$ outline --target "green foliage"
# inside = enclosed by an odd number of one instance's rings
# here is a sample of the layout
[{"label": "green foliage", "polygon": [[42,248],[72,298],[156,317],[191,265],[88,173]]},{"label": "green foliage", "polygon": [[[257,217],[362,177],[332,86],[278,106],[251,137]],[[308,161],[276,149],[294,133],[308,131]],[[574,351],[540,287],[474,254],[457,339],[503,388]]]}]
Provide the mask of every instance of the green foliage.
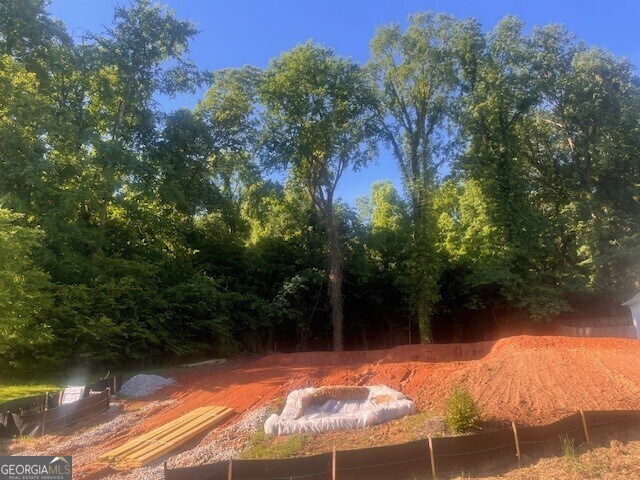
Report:
[{"label": "green foliage", "polygon": [[455,387],[445,405],[445,417],[448,425],[457,433],[464,433],[475,427],[480,418],[479,410],[473,398],[466,388]]},{"label": "green foliage", "polygon": [[2,358],[6,373],[51,365],[51,359],[44,361],[44,365],[38,365],[47,355],[43,350],[51,340],[52,334],[50,327],[44,320],[51,298],[51,287],[49,278],[32,260],[34,250],[41,246],[42,230],[23,225],[23,216],[0,206],[0,358]]},{"label": "green foliage", "polygon": [[[364,67],[310,41],[280,55],[264,70],[253,67],[201,73],[186,56],[196,26],[147,0],[116,8],[112,25],[77,44],[41,0],[0,1],[0,361],[8,374],[73,366],[88,367],[170,362],[179,357],[231,354],[238,351],[327,349],[334,325],[351,348],[385,347],[408,341],[417,322],[423,340],[432,341],[431,319],[449,317],[459,326],[476,310],[484,328],[507,319],[543,321],[572,308],[594,305],[606,316],[640,284],[640,193],[639,141],[640,83],[630,63],[603,50],[587,46],[556,24],[528,31],[517,17],[507,17],[486,35],[476,21],[426,13],[412,15],[405,30],[396,25],[380,27],[371,43],[371,61]],[[379,140],[393,151],[405,190],[398,193],[390,182],[376,182],[355,211],[335,196],[345,170],[357,171],[373,159]],[[195,109],[164,113],[156,105],[157,95],[194,91],[205,81],[209,88]],[[284,185],[268,176],[272,170],[287,170]]]}]

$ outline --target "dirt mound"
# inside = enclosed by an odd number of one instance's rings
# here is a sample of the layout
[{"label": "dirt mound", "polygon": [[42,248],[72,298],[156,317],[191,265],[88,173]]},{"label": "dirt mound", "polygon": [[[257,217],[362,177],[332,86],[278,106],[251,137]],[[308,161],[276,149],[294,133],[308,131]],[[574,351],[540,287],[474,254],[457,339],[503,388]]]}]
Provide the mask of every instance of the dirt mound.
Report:
[{"label": "dirt mound", "polygon": [[358,351],[336,352],[326,351],[304,352],[285,354],[280,353],[268,355],[257,361],[252,365],[255,367],[270,367],[275,366],[282,367],[286,366],[291,367],[296,367],[313,365],[322,366],[342,366],[365,363],[374,363],[384,357],[387,351],[383,350],[373,350],[371,351]]},{"label": "dirt mound", "polygon": [[495,342],[481,342],[477,343],[457,344],[409,345],[398,346],[388,350],[356,351],[340,352],[322,351],[285,354],[272,354],[264,357],[253,364],[254,367],[295,366],[335,366],[342,367],[350,365],[368,363],[394,363],[417,362],[430,362],[437,363],[475,360],[481,358],[490,352]]},{"label": "dirt mound", "polygon": [[379,363],[423,362],[439,363],[448,362],[457,362],[477,360],[489,354],[495,342],[480,342],[478,343],[456,344],[411,345],[398,346],[387,351]]},{"label": "dirt mound", "polygon": [[[307,387],[384,384],[402,392],[414,401],[419,409],[440,412],[453,386],[465,385],[477,401],[486,419],[505,423],[514,420],[520,424],[533,425],[548,423],[579,409],[640,409],[640,342],[620,339],[594,339],[518,336],[491,342],[468,344],[402,346],[386,351],[352,352],[318,352],[270,355],[256,360],[244,359],[217,366],[208,366],[164,372],[178,382],[149,397],[150,401],[172,398],[177,401],[143,418],[129,430],[91,447],[98,454],[201,406],[226,405],[241,413],[287,395],[291,390]],[[108,471],[87,463],[74,468],[77,478],[98,478]],[[60,452],[73,455],[78,452]]]}]

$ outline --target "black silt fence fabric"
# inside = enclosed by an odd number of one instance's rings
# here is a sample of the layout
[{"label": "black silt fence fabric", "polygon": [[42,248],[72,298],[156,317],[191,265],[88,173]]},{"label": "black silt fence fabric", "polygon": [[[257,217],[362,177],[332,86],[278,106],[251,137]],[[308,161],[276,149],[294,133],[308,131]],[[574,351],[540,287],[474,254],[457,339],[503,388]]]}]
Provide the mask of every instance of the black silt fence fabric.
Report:
[{"label": "black silt fence fabric", "polygon": [[164,478],[167,480],[228,480],[228,462],[218,462],[218,463],[192,467],[183,468],[167,469],[164,472]]},{"label": "black silt fence fabric", "polygon": [[332,453],[324,453],[326,454],[275,460],[238,460],[232,462],[232,480],[292,480],[300,478],[306,480],[331,480],[332,476]]},{"label": "black silt fence fabric", "polygon": [[430,454],[427,440],[420,440],[403,444],[336,452],[336,477],[342,480],[359,480],[414,479],[431,478],[431,471]]},{"label": "black silt fence fabric", "polygon": [[587,424],[589,433],[591,438],[607,435],[623,431],[635,426],[640,426],[640,410],[620,411],[611,410],[613,411],[584,411],[585,419]]},{"label": "black silt fence fabric", "polygon": [[89,391],[103,391],[107,389],[110,389],[111,394],[116,394],[120,391],[122,384],[122,373],[113,377],[99,380],[93,384],[85,386],[84,397],[89,396]]},{"label": "black silt fence fabric", "polygon": [[99,394],[91,396],[70,404],[58,406],[45,411],[22,414],[8,412],[0,413],[0,438],[11,438],[17,436],[35,436],[53,432],[108,409],[109,401],[107,390]]},{"label": "black silt fence fabric", "polygon": [[433,438],[432,442],[435,465],[437,475],[452,474],[459,474],[509,465],[517,462],[515,440],[512,429],[503,429],[494,432],[455,437],[447,437]]},{"label": "black silt fence fabric", "polygon": [[544,426],[521,427],[517,427],[521,453],[533,458],[539,456],[552,453],[557,453],[562,450],[562,443],[565,438],[573,441],[575,446],[579,445],[586,442],[581,416],[578,412],[568,417]]},{"label": "black silt fence fabric", "polygon": [[10,437],[19,436],[37,436],[42,434],[42,430],[45,412],[35,413],[22,415],[14,414],[10,414],[13,428],[10,431]]},{"label": "black silt fence fabric", "polygon": [[78,421],[92,416],[109,408],[109,397],[107,389],[99,394],[80,399],[79,401],[64,405],[44,412],[44,421],[43,423],[44,433],[51,433],[70,425]]},{"label": "black silt fence fabric", "polygon": [[9,412],[19,414],[28,414],[42,412],[47,408],[52,408],[57,407],[59,391],[48,393],[48,400],[46,394],[21,398],[8,401],[0,404],[0,412]]},{"label": "black silt fence fabric", "polygon": [[17,436],[23,436],[25,435],[34,436],[38,435],[41,429],[44,418],[44,412],[40,413],[36,413],[21,415],[7,412],[0,414],[0,437],[5,438],[11,438]]},{"label": "black silt fence fabric", "polygon": [[0,438],[9,438],[12,436],[13,426],[13,420],[8,417],[12,414],[4,412],[6,413],[0,413]]},{"label": "black silt fence fabric", "polygon": [[[336,451],[336,479],[341,480],[394,480],[431,478],[431,466],[427,439],[404,444],[348,451]],[[509,428],[490,433],[456,437],[432,438],[432,444],[436,475],[460,475],[515,464],[517,460],[514,432]],[[232,462],[232,480],[290,480],[295,479],[330,480],[332,467],[332,453],[282,460],[236,461]],[[577,413],[548,425],[517,428],[521,454],[531,457],[561,451],[563,437],[579,445],[586,440],[581,415]],[[640,424],[640,410],[632,411],[584,411],[585,420],[592,440],[607,434],[622,432]],[[196,467],[165,470],[165,478],[171,480],[226,480],[228,476],[228,462]]]},{"label": "black silt fence fabric", "polygon": [[57,407],[58,401],[58,392],[48,394],[21,398],[2,403],[0,406],[0,438],[11,438],[16,436],[31,435],[37,435],[41,427],[45,409]]}]

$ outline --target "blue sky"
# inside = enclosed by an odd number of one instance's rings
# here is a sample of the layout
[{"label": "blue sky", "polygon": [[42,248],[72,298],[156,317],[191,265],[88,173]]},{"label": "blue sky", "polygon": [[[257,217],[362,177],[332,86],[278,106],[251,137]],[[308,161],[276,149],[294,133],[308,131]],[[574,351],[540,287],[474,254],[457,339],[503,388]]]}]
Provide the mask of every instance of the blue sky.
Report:
[{"label": "blue sky", "polygon": [[[410,13],[429,10],[451,13],[459,17],[475,17],[488,31],[506,14],[515,14],[526,22],[528,28],[549,23],[562,23],[586,43],[605,48],[617,55],[627,57],[636,65],[640,65],[640,0],[612,0],[608,1],[586,0],[448,0],[431,1],[405,0],[205,0],[163,0],[159,2],[171,8],[179,18],[193,20],[201,32],[192,44],[190,56],[201,68],[210,70],[247,65],[265,67],[271,58],[309,39],[333,48],[337,53],[363,63],[368,59],[369,43],[378,25],[398,22],[404,26]],[[64,21],[74,35],[79,36],[86,31],[98,32],[111,23],[114,4],[127,4],[127,1],[97,0],[52,0],[49,9],[54,16]],[[400,179],[392,155],[382,150],[378,162],[357,174],[345,174],[338,192],[351,205],[357,197],[368,194],[371,183],[376,180],[390,179],[400,188]],[[161,99],[162,107],[168,111],[184,106],[193,107],[199,96],[186,96],[173,99]]]}]

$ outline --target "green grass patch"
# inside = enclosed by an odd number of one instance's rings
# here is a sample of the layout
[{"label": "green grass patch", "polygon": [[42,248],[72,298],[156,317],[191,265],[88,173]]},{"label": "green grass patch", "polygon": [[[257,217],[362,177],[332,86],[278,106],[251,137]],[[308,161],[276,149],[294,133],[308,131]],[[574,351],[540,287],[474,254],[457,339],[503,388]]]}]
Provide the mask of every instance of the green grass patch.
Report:
[{"label": "green grass patch", "polygon": [[43,394],[48,391],[52,392],[57,391],[63,388],[63,386],[59,384],[51,382],[32,382],[28,383],[12,382],[8,382],[6,383],[0,383],[0,403],[19,398]]},{"label": "green grass patch", "polygon": [[241,459],[275,459],[295,457],[304,449],[309,439],[309,435],[299,434],[271,437],[266,435],[264,431],[261,429],[251,437],[248,447],[241,453]]}]

